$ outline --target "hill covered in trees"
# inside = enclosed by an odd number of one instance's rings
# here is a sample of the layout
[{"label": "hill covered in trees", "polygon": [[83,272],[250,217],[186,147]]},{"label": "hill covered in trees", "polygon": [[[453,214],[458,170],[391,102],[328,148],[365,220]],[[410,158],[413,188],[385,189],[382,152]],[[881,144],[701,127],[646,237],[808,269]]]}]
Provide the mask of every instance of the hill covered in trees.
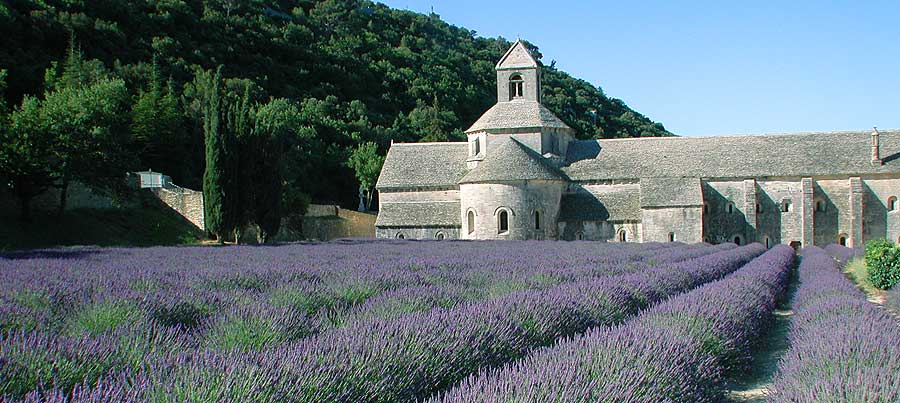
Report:
[{"label": "hill covered in trees", "polygon": [[[209,137],[209,87],[212,81],[199,79],[219,70],[224,99],[236,99],[233,110],[244,108],[243,117],[254,116],[258,123],[227,122],[226,126],[278,136],[277,146],[264,145],[264,152],[242,158],[279,158],[277,165],[283,202],[307,199],[355,205],[358,183],[370,184],[378,155],[383,155],[390,142],[440,141],[462,139],[462,131],[495,102],[494,63],[511,44],[507,39],[478,37],[475,32],[444,23],[438,16],[413,13],[362,0],[13,0],[0,3],[0,70],[6,70],[4,100],[0,107],[11,115],[24,107],[37,120],[58,116],[28,103],[50,97],[45,107],[61,112],[78,104],[78,95],[115,94],[104,115],[105,129],[117,132],[94,143],[95,147],[115,147],[117,159],[79,172],[83,175],[116,176],[112,169],[151,169],[171,175],[176,183],[193,188],[201,188],[207,159],[204,139]],[[620,100],[606,96],[600,88],[558,70],[551,64],[544,66],[542,102],[586,139],[670,135],[663,127],[629,108]],[[65,82],[99,85],[54,97]],[[55,187],[65,176],[57,172],[47,176]],[[18,127],[27,127],[29,115],[19,113]],[[0,158],[23,154],[21,149],[8,149]],[[5,171],[28,164],[7,162]],[[47,124],[47,132],[60,127]],[[85,133],[96,135],[85,125]]]}]

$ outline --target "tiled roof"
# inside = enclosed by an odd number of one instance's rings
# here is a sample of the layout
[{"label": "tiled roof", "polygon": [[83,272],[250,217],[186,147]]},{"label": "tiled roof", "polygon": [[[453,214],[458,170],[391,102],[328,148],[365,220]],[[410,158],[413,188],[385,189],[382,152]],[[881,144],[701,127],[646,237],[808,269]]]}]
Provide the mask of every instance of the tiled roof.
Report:
[{"label": "tiled roof", "polygon": [[592,191],[582,188],[572,194],[564,194],[561,201],[559,221],[640,221],[642,216],[639,203],[640,195],[637,186],[631,187],[611,187],[607,190],[596,189]]},{"label": "tiled roof", "polygon": [[461,142],[454,143],[396,143],[392,145],[388,152],[375,188],[381,189],[413,187],[456,186],[458,181],[467,172],[466,163],[468,148],[467,143]]},{"label": "tiled roof", "polygon": [[578,141],[569,145],[568,166],[561,169],[573,180],[580,181],[615,179],[637,179],[643,177],[681,177],[714,178],[856,175],[900,172],[900,130],[880,130],[881,157],[885,165],[872,165],[870,161],[871,131],[742,136],[696,137],[671,137]]},{"label": "tiled roof", "polygon": [[523,145],[518,141],[510,137],[486,155],[485,159],[479,163],[477,167],[473,169],[460,179],[459,183],[472,183],[495,182],[526,180],[557,180],[566,181],[565,176],[556,168],[552,166],[539,154]]},{"label": "tiled roof", "polygon": [[411,202],[385,203],[381,205],[375,225],[379,227],[460,227],[461,214],[459,202],[431,201],[429,202]]},{"label": "tiled roof", "polygon": [[703,206],[702,190],[699,178],[642,178],[640,181],[640,203],[641,207],[664,207],[687,206]]},{"label": "tiled roof", "polygon": [[536,101],[519,100],[504,102],[498,102],[481,116],[466,132],[472,132],[496,129],[509,129],[538,128],[542,127],[571,129],[548,109]]}]

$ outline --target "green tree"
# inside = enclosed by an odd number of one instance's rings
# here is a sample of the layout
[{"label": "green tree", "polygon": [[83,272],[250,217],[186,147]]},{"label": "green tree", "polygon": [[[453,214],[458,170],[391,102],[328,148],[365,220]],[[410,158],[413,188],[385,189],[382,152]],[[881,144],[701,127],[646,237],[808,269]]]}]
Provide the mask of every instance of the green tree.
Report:
[{"label": "green tree", "polygon": [[105,79],[97,83],[82,87],[66,87],[47,94],[41,106],[41,123],[54,139],[53,151],[58,161],[55,171],[59,181],[58,186],[60,191],[59,214],[63,212],[66,206],[69,185],[74,179],[97,190],[120,190],[124,185],[124,178],[129,166],[128,146],[130,141],[126,130],[129,108],[129,96],[123,80],[109,80]]},{"label": "green tree", "polygon": [[57,160],[54,154],[54,141],[41,117],[41,101],[33,97],[26,97],[18,107],[9,115],[8,119],[0,130],[0,175],[8,179],[14,195],[18,199],[20,218],[23,222],[29,222],[31,218],[30,209],[31,200],[51,187],[55,182],[54,170]]},{"label": "green tree", "polygon": [[284,213],[283,206],[290,205],[284,201],[285,189],[283,178],[284,146],[288,140],[297,137],[301,119],[298,106],[287,99],[275,99],[259,107],[256,112],[252,140],[252,146],[247,149],[254,151],[251,177],[253,185],[253,195],[251,205],[253,222],[257,225],[258,242],[264,243],[273,235],[278,233]]},{"label": "green tree", "polygon": [[225,190],[227,186],[225,169],[226,161],[226,143],[221,129],[222,101],[222,83],[220,66],[215,73],[206,70],[198,72],[194,82],[194,86],[201,105],[205,143],[205,167],[203,179],[204,213],[205,227],[207,232],[212,235],[222,244],[226,228],[223,222],[223,206],[226,195]]},{"label": "green tree", "polygon": [[173,82],[163,83],[159,73],[158,64],[154,60],[149,87],[146,91],[140,91],[137,100],[132,107],[132,116],[131,131],[135,144],[135,148],[145,169],[154,169],[179,179],[185,175],[188,145],[182,129],[182,116],[175,91]]},{"label": "green tree", "polygon": [[365,208],[368,210],[371,206],[371,202],[374,192],[374,187],[376,183],[383,164],[385,157],[378,153],[377,146],[374,142],[367,142],[360,145],[351,153],[347,163],[354,171],[356,178],[360,184],[366,191]]},{"label": "green tree", "polygon": [[4,118],[6,114],[7,110],[6,111],[5,93],[7,86],[6,82],[7,70],[3,69],[0,69],[0,122],[2,122],[2,118]]},{"label": "green tree", "polygon": [[72,181],[77,180],[97,190],[119,191],[124,184],[124,178],[128,165],[126,152],[128,140],[122,135],[123,117],[127,117],[128,95],[122,80],[103,80],[89,86],[65,88],[46,93],[43,101],[33,97],[26,97],[21,104],[11,115],[8,127],[2,131],[3,141],[0,147],[0,172],[11,180],[14,192],[19,200],[21,217],[26,221],[29,217],[29,205],[32,198],[52,186],[60,188],[59,213],[65,209],[68,187]]}]

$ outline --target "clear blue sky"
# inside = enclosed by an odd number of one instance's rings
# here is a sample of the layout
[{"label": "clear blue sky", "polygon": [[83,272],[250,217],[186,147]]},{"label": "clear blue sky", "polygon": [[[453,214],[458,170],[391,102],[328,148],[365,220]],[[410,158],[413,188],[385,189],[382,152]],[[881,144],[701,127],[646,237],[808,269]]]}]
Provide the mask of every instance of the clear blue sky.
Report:
[{"label": "clear blue sky", "polygon": [[433,10],[451,24],[477,31],[483,37],[525,38],[540,47],[545,64],[555,60],[558,68],[603,88],[607,95],[623,99],[628,105],[680,135],[703,135],[813,131],[867,130],[874,126],[881,128],[900,128],[900,0],[858,1],[612,1],[545,0],[538,2],[500,0],[382,0],[391,7],[423,12]]}]

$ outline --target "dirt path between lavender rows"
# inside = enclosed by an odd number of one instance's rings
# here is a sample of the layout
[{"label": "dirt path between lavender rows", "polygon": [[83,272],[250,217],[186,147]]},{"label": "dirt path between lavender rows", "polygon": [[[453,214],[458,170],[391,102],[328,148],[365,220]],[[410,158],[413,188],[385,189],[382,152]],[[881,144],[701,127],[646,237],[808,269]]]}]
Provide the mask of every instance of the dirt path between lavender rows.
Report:
[{"label": "dirt path between lavender rows", "polygon": [[791,308],[798,284],[797,274],[794,270],[787,296],[779,305],[774,312],[774,324],[754,348],[752,366],[748,369],[730,377],[728,385],[728,391],[726,403],[760,403],[765,402],[767,393],[770,389],[781,358],[790,347],[788,339],[793,312]]}]

